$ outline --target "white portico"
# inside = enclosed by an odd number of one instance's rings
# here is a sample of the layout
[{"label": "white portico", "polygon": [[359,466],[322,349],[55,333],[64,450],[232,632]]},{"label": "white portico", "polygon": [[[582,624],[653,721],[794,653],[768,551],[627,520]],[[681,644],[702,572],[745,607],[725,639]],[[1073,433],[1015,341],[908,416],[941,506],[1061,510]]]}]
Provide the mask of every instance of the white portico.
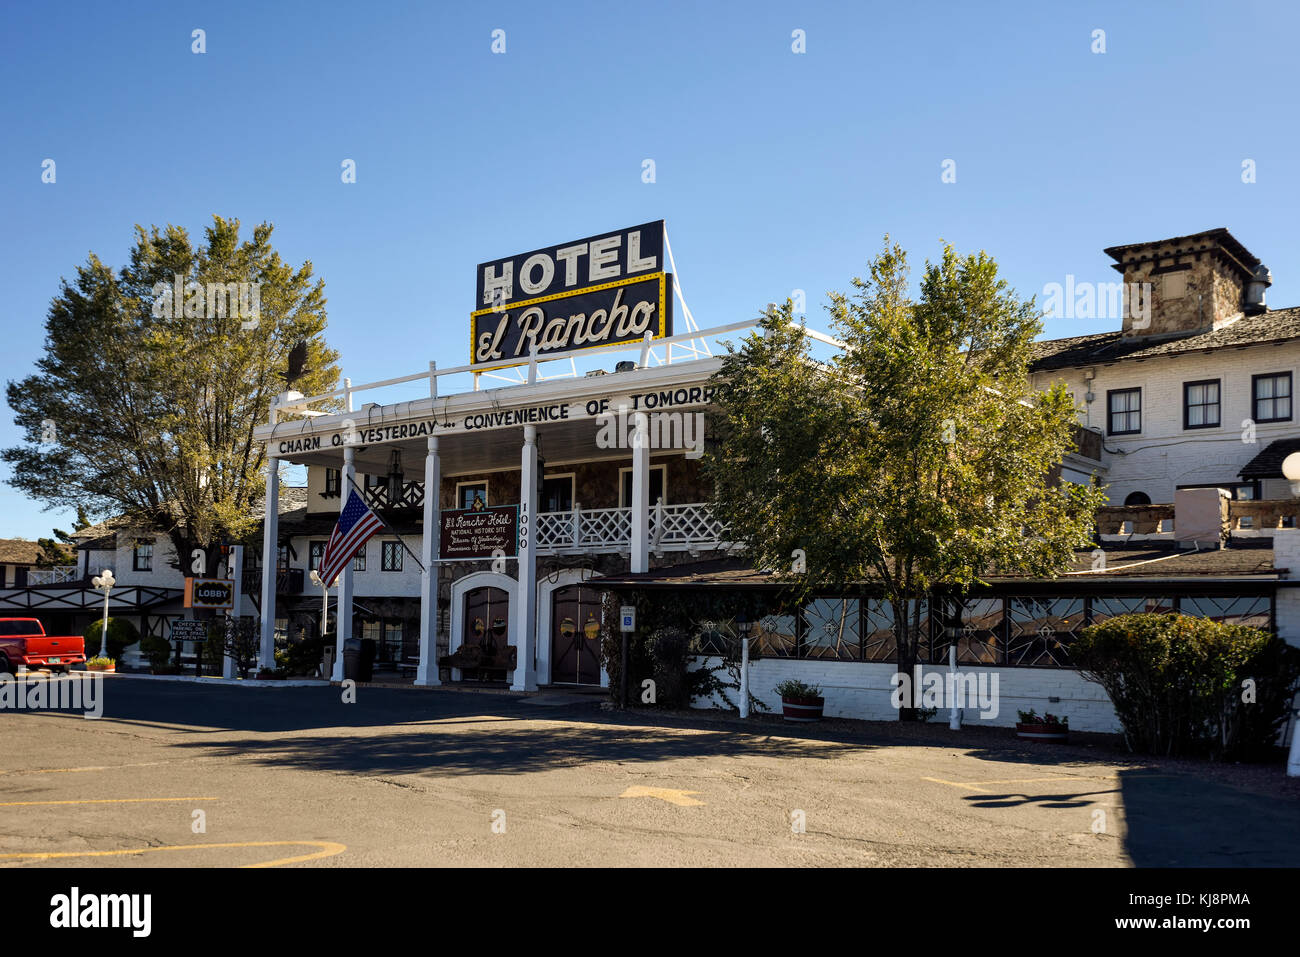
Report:
[{"label": "white portico", "polygon": [[[510,384],[480,389],[487,375],[503,380],[510,361],[427,371],[386,381],[344,388],[322,396],[285,395],[255,437],[266,445],[269,465],[263,552],[262,627],[264,663],[272,660],[275,638],[278,468],[281,461],[341,470],[342,504],[357,476],[389,474],[397,462],[406,478],[422,478],[417,539],[405,542],[420,559],[418,662],[414,682],[425,686],[440,684],[438,656],[440,621],[443,647],[455,652],[474,626],[508,637],[513,657],[507,676],[512,689],[526,691],[549,682],[607,683],[604,674],[568,679],[559,674],[557,643],[592,615],[588,596],[580,614],[557,611],[565,590],[599,577],[596,559],[618,559],[617,569],[634,572],[650,570],[655,555],[697,554],[725,547],[725,531],[713,520],[693,473],[702,444],[701,417],[713,394],[709,380],[721,360],[687,344],[752,327],[750,322],[633,344],[635,359],[601,375],[542,377],[547,364],[533,356]],[[517,553],[509,557],[449,558],[440,536],[443,515],[466,486],[482,486],[493,507],[517,506]],[[342,680],[342,639],[353,636],[354,583],[374,570],[354,574],[351,562],[339,577],[334,680]],[[428,390],[419,398],[381,404],[361,401],[379,391],[402,388]],[[540,501],[542,482],[569,482],[567,498]],[[469,388],[445,391],[457,378]],[[602,351],[629,350],[625,342]]]}]

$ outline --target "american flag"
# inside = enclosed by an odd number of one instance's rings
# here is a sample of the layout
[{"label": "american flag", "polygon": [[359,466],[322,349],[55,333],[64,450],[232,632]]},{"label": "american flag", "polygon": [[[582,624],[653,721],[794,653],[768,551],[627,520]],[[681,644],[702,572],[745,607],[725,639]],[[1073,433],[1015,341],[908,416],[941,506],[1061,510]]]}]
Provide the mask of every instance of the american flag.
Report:
[{"label": "american flag", "polygon": [[364,503],[353,488],[349,493],[348,499],[331,534],[322,557],[319,576],[327,588],[365,542],[383,526],[382,521]]}]

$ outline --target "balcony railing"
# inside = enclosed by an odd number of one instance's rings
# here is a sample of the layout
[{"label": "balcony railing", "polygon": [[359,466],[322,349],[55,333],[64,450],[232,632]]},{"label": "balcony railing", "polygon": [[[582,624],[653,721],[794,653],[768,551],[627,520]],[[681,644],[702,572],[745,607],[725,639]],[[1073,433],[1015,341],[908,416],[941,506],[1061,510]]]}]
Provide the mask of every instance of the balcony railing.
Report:
[{"label": "balcony railing", "polygon": [[365,502],[369,506],[379,510],[418,509],[423,507],[424,491],[422,482],[409,481],[402,484],[400,496],[395,500],[390,497],[387,483],[367,487],[363,490]]},{"label": "balcony railing", "polygon": [[[276,595],[294,595],[301,594],[304,589],[304,572],[302,568],[277,569],[276,576]],[[243,593],[251,595],[260,595],[262,584],[262,569],[244,569],[242,581]]]},{"label": "balcony railing", "polygon": [[76,565],[66,565],[47,568],[33,568],[28,570],[27,585],[44,585],[70,583],[74,583],[80,580]]},{"label": "balcony railing", "polygon": [[[606,551],[625,551],[630,549],[632,533],[632,508],[583,509],[576,505],[571,511],[540,513],[537,522],[537,547],[543,553]],[[654,551],[694,551],[721,547],[726,541],[726,528],[714,518],[707,503],[668,505],[660,503],[650,508],[649,525],[650,549]]]}]

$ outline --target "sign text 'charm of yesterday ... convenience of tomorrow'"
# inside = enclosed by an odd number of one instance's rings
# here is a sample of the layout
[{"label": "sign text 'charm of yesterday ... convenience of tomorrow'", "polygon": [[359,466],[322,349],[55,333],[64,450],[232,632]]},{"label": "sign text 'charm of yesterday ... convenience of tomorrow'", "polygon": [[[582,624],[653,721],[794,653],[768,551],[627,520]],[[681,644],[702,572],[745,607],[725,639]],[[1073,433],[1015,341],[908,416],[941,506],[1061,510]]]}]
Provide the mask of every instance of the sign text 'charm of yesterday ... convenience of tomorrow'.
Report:
[{"label": "sign text 'charm of yesterday ... convenience of tomorrow'", "polygon": [[664,225],[663,220],[484,263],[478,265],[476,307],[471,316],[471,363],[475,365],[514,360],[526,362],[534,348],[539,357],[642,339],[648,331],[654,339],[672,336],[671,274],[664,272]]}]

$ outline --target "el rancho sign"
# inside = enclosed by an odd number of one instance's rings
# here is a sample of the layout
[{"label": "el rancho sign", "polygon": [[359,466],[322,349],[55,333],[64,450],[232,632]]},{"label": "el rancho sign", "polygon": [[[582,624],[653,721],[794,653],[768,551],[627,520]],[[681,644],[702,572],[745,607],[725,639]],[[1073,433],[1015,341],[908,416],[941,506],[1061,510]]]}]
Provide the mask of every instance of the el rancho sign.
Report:
[{"label": "el rancho sign", "polygon": [[518,554],[519,507],[515,505],[443,511],[440,516],[440,554],[443,559],[478,559],[498,557],[514,557]]},{"label": "el rancho sign", "polygon": [[525,363],[531,355],[552,356],[587,348],[640,341],[648,331],[654,339],[672,336],[671,274],[665,273],[663,220],[478,264],[476,306],[471,315],[471,365],[517,360]]}]

